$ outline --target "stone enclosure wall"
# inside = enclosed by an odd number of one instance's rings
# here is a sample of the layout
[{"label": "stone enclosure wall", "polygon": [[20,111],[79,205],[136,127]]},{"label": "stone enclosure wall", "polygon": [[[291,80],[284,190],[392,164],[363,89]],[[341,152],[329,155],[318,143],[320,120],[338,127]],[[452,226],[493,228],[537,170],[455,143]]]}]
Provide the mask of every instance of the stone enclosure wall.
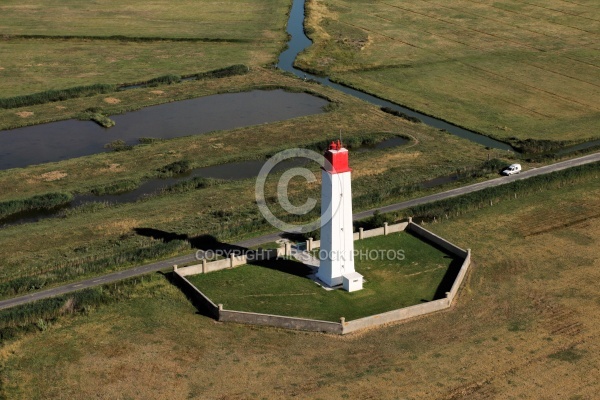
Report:
[{"label": "stone enclosure wall", "polygon": [[[201,264],[180,268],[175,265],[173,273],[175,281],[194,302],[197,306],[202,308],[211,316],[219,321],[270,326],[287,329],[310,331],[338,334],[346,334],[364,329],[401,321],[443,310],[449,308],[453,302],[465,277],[471,262],[471,249],[465,250],[453,244],[416,224],[409,218],[408,222],[390,225],[386,223],[383,227],[365,231],[361,228],[354,236],[355,240],[359,240],[403,231],[407,231],[442,248],[448,252],[464,260],[451,289],[444,298],[350,321],[345,321],[342,317],[340,322],[332,322],[265,314],[227,310],[223,309],[223,305],[216,305],[184,277],[186,276],[215,271],[247,264],[252,255],[231,255],[229,258],[210,262],[203,260]],[[285,246],[262,253],[264,259],[276,258],[291,255],[291,244],[287,243]],[[306,241],[306,249],[310,251],[320,247],[320,241],[311,240]]]},{"label": "stone enclosure wall", "polygon": [[181,289],[197,308],[205,312],[210,316],[216,319],[219,319],[219,310],[217,306],[188,280],[183,276],[178,273],[177,269],[174,269],[173,278],[174,283]]},{"label": "stone enclosure wall", "polygon": [[180,276],[188,276],[212,272],[225,269],[232,268],[242,265],[248,264],[249,260],[252,260],[252,257],[261,257],[265,260],[274,259],[280,257],[291,255],[291,248],[289,244],[276,249],[265,250],[264,252],[257,253],[249,252],[249,254],[237,255],[231,254],[228,258],[209,262],[205,259],[199,264],[180,268],[176,267],[174,268]]}]

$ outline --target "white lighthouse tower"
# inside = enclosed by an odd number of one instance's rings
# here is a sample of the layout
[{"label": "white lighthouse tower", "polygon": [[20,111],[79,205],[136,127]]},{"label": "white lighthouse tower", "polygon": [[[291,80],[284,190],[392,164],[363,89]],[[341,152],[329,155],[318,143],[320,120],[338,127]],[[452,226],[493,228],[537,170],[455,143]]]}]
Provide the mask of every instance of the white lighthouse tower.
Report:
[{"label": "white lighthouse tower", "polygon": [[325,158],[329,161],[322,172],[322,192],[321,215],[322,221],[320,243],[320,266],[316,275],[318,279],[330,287],[342,285],[346,291],[353,291],[362,289],[363,277],[355,271],[354,260],[354,243],[352,209],[351,180],[351,172],[348,161],[348,151],[339,141],[330,143],[329,149],[325,153]]}]

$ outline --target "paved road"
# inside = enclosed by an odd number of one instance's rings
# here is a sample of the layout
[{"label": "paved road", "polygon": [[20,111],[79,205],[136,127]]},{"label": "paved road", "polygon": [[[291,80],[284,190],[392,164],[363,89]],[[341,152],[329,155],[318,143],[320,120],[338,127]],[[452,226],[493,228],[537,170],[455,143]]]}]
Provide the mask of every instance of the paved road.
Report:
[{"label": "paved road", "polygon": [[[9,308],[29,303],[34,301],[67,294],[78,290],[115,282],[125,279],[139,276],[170,268],[174,265],[181,265],[195,261],[196,257],[195,253],[132,268],[117,272],[111,273],[101,276],[45,290],[14,298],[0,301],[0,310]],[[236,243],[235,245],[246,247],[252,247],[271,242],[282,238],[280,233],[265,235]]]},{"label": "paved road", "polygon": [[375,211],[383,213],[397,211],[411,207],[449,198],[482,190],[486,188],[503,185],[517,180],[521,180],[562,170],[573,167],[600,161],[600,152],[589,155],[525,171],[519,174],[506,177],[502,177],[470,185],[427,196],[366,211],[358,213],[353,216],[354,220],[362,219],[372,216]]},{"label": "paved road", "polygon": [[[518,175],[507,177],[502,177],[431,195],[354,214],[354,220],[362,219],[371,216],[376,211],[383,213],[397,211],[411,207],[478,191],[490,187],[503,185],[511,182],[566,169],[572,167],[600,161],[600,152],[585,156],[526,171]],[[57,296],[87,288],[105,284],[162,270],[171,267],[175,264],[179,265],[195,261],[195,254],[183,256],[101,276],[62,286],[45,290],[6,300],[0,302],[0,310],[32,302],[38,300]],[[252,247],[271,242],[281,238],[281,233],[273,233],[238,242],[234,245],[246,247]]]}]

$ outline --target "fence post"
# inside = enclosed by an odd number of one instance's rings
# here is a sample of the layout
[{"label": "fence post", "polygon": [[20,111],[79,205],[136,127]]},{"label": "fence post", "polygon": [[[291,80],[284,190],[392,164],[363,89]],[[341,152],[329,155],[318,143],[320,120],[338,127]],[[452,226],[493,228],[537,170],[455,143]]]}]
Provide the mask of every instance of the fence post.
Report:
[{"label": "fence post", "polygon": [[389,223],[385,222],[383,227],[384,229],[384,235],[388,235],[388,224]]},{"label": "fence post", "polygon": [[359,230],[359,240],[362,240],[363,238],[363,231],[364,231],[363,227],[360,227]]},{"label": "fence post", "polygon": [[173,265],[173,270],[175,273],[178,269],[178,265],[174,264],[176,265]]},{"label": "fence post", "polygon": [[207,273],[207,263],[206,259],[203,258],[202,261],[202,272],[203,274]]},{"label": "fence post", "polygon": [[313,238],[311,237],[309,237],[308,242],[307,249],[308,251],[312,251],[313,247]]},{"label": "fence post", "polygon": [[233,252],[230,255],[230,268],[233,268],[234,264],[233,266],[234,262],[234,258],[235,256]]}]

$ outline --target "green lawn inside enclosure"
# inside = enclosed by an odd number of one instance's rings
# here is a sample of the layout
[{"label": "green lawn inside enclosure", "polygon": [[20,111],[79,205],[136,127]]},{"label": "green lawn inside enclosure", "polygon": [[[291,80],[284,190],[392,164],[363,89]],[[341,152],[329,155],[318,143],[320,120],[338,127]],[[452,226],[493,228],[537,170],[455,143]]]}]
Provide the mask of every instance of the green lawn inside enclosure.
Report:
[{"label": "green lawn inside enclosure", "polygon": [[43,1],[39,0],[21,1],[7,0],[0,3],[0,98],[99,83],[110,84],[137,82],[169,74],[186,75],[238,64],[257,66],[273,62],[286,40],[285,27],[290,2],[286,0],[236,0],[224,2],[212,0],[195,1],[187,0],[173,2],[162,0],[150,2],[138,0],[124,2],[113,0],[86,2],[71,0]]},{"label": "green lawn inside enclosure", "polygon": [[515,0],[485,1],[399,0],[371,1],[309,0],[307,30],[314,43],[299,59],[299,66],[331,75],[334,79],[502,140],[521,146],[520,140],[583,141],[599,137],[597,127],[600,121],[600,52],[597,45],[600,34],[600,3],[596,1],[531,0],[526,2]]},{"label": "green lawn inside enclosure", "polygon": [[274,260],[255,265],[248,265],[216,272],[191,276],[187,278],[216,303],[222,303],[225,309],[337,321],[342,317],[351,320],[425,302],[444,296],[449,276],[453,274],[462,262],[407,232],[355,241],[355,249],[359,255],[355,262],[357,272],[363,274],[365,281],[363,290],[350,293],[342,290],[326,291],[306,276],[311,273],[310,268],[294,260]]}]

